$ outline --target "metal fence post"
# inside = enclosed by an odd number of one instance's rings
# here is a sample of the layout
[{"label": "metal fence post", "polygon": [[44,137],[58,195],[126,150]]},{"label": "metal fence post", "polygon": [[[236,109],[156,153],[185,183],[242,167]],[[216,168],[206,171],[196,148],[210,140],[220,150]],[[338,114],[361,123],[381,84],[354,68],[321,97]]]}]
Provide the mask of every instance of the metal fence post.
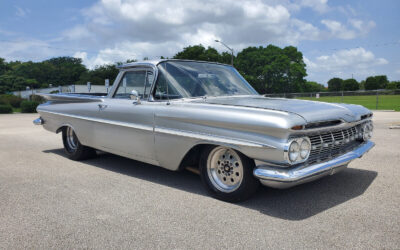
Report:
[{"label": "metal fence post", "polygon": [[378,95],[379,97],[378,93],[378,89],[376,92],[376,110],[378,110],[378,106],[379,100]]},{"label": "metal fence post", "polygon": [[342,90],[341,95],[341,101],[343,104],[344,101],[343,100],[344,92]]}]

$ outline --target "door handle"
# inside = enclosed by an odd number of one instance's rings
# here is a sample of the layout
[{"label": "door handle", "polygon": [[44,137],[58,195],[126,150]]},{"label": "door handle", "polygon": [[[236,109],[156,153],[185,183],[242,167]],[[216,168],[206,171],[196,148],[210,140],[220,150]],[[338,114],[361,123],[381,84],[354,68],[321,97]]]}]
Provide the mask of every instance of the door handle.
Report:
[{"label": "door handle", "polygon": [[103,110],[107,108],[107,105],[103,104],[98,104],[99,110]]}]

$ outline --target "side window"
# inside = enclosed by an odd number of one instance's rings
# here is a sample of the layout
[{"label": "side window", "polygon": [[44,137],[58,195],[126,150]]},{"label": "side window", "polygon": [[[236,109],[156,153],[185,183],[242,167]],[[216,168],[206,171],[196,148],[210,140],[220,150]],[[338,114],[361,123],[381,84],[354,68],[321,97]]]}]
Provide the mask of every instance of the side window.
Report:
[{"label": "side window", "polygon": [[[131,91],[134,90],[138,91],[140,97],[144,99],[145,86],[146,74],[146,70],[142,70],[144,71],[129,71],[125,73],[119,84],[116,92],[114,96],[114,98],[123,99],[129,99]],[[146,85],[147,87],[147,82]]]},{"label": "side window", "polygon": [[154,99],[157,100],[164,100],[181,98],[182,97],[176,90],[172,83],[167,79],[162,71],[159,71],[157,81],[155,87],[154,94]]},{"label": "side window", "polygon": [[144,93],[144,98],[146,99],[148,98],[152,83],[153,83],[154,77],[153,72],[149,71],[147,71],[146,78],[145,88]]}]

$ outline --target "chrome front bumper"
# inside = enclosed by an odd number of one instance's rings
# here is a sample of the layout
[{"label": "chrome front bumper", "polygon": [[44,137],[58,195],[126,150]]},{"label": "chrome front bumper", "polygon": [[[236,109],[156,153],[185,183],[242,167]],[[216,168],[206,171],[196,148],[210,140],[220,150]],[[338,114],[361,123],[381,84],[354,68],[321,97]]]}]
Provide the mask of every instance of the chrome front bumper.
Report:
[{"label": "chrome front bumper", "polygon": [[359,158],[371,149],[375,145],[372,141],[367,141],[354,150],[344,154],[329,161],[308,166],[303,166],[286,169],[284,168],[273,167],[265,165],[260,165],[255,168],[253,173],[255,177],[259,179],[263,185],[276,188],[287,188],[307,182],[315,180],[324,176],[333,174],[347,167],[347,164],[354,159]]}]

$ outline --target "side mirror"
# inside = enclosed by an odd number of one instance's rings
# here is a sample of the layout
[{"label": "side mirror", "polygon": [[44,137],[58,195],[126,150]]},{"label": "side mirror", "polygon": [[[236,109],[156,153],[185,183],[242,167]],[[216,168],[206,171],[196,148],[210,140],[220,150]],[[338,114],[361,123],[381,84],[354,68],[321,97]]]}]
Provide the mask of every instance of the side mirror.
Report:
[{"label": "side mirror", "polygon": [[140,104],[140,97],[138,91],[134,90],[132,90],[130,95],[130,99],[134,101],[134,104]]}]

